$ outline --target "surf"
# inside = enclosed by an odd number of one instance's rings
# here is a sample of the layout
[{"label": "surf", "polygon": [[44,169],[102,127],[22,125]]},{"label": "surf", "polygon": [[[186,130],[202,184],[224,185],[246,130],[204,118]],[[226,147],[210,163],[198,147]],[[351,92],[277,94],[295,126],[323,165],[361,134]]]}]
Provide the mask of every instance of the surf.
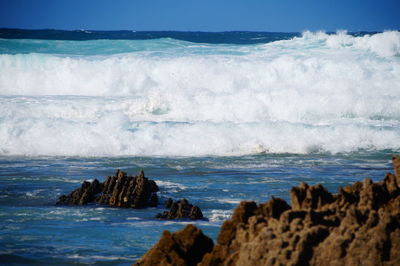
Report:
[{"label": "surf", "polygon": [[[17,40],[30,52],[0,53],[0,155],[133,156],[225,156],[261,153],[297,153],[304,154],[318,152],[336,153],[375,150],[400,149],[400,32],[393,31],[357,36],[342,31],[335,34],[305,32],[301,36],[258,44],[202,44],[173,39],[135,40],[96,40],[76,42],[72,41],[60,41],[60,51],[70,44],[68,53],[56,53],[49,51],[38,52],[36,40]],[[122,46],[133,50],[114,53],[108,51]],[[96,52],[84,54],[82,47],[86,45]],[[39,45],[55,41],[39,40]]]}]

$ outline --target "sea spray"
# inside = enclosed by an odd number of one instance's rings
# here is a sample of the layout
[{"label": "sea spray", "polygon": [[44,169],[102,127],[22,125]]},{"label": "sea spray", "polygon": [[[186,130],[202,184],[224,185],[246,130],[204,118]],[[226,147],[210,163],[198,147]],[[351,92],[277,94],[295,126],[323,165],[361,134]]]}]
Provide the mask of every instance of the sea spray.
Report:
[{"label": "sea spray", "polygon": [[[116,41],[115,46],[124,46],[113,54],[114,41],[100,40],[84,42],[22,40],[26,46],[35,44],[45,46],[42,50],[36,47],[29,53],[15,53],[4,45],[0,59],[0,155],[134,156],[176,156],[241,155],[259,153],[302,153],[325,152],[337,153],[370,150],[400,149],[400,32],[390,31],[371,35],[355,36],[342,32],[335,34],[305,32],[302,37],[254,45],[200,44],[170,39]],[[86,44],[96,52],[82,54],[82,48]],[[52,51],[55,42],[59,44],[59,52]]]}]

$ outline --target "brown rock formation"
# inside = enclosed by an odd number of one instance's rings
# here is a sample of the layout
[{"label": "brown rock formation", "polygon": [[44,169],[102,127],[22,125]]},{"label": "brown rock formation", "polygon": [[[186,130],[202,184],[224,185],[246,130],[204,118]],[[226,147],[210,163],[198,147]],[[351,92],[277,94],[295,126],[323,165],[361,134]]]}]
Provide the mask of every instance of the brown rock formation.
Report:
[{"label": "brown rock formation", "polygon": [[101,184],[96,178],[92,183],[85,181],[81,187],[73,191],[68,195],[62,195],[57,202],[58,205],[84,205],[88,203],[95,202],[102,204],[116,207],[135,208],[140,208],[150,206],[156,206],[158,202],[158,198],[156,193],[159,189],[155,182],[146,178],[143,171],[140,172],[139,176],[129,176],[124,172],[118,170],[114,176],[109,176],[105,182]]},{"label": "brown rock formation", "polygon": [[188,225],[182,230],[172,234],[165,229],[159,242],[152,248],[138,261],[133,265],[138,266],[169,265],[174,265],[178,266],[182,265],[197,265],[206,253],[211,251],[213,247],[213,243],[211,239],[204,235],[201,230],[192,225]]},{"label": "brown rock formation", "polygon": [[81,187],[73,191],[68,195],[64,195],[60,196],[58,201],[57,204],[72,205],[85,205],[90,202],[94,201],[97,194],[101,193],[103,188],[103,184],[101,183],[96,179],[94,181],[90,182],[84,181],[81,186]]},{"label": "brown rock formation", "polygon": [[[282,199],[275,198],[263,204],[257,204],[253,202],[243,202],[235,209],[231,220],[224,221],[216,244],[211,251],[204,256],[198,265],[353,265],[400,265],[400,157],[396,155],[393,159],[395,174],[387,174],[383,181],[375,183],[367,178],[362,182],[357,182],[350,186],[339,189],[339,194],[331,194],[322,185],[310,186],[303,183],[291,190],[291,207]],[[172,256],[167,260],[161,260],[163,265],[173,265],[177,262]],[[164,257],[169,256],[169,252],[165,250]]]},{"label": "brown rock formation", "polygon": [[155,218],[162,219],[190,219],[194,220],[203,218],[203,215],[200,208],[189,203],[186,199],[182,199],[179,201],[175,201],[175,203],[172,199],[168,199],[165,203],[165,207],[170,209],[169,211],[165,211],[162,213],[158,213]]},{"label": "brown rock formation", "polygon": [[394,172],[398,179],[399,177],[400,179],[400,155],[395,155],[397,156],[393,156],[392,161],[393,159],[394,168]]}]

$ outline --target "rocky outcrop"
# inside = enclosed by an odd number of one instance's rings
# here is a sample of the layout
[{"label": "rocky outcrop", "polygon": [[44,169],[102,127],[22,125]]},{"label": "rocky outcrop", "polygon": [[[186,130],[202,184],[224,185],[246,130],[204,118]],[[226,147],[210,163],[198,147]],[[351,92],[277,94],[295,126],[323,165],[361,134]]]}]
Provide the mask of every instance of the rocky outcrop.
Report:
[{"label": "rocky outcrop", "polygon": [[58,205],[84,205],[93,202],[116,207],[133,208],[140,208],[150,206],[157,206],[158,202],[157,192],[159,189],[155,181],[146,178],[142,170],[138,176],[129,176],[123,171],[118,170],[114,176],[109,176],[105,182],[101,183],[96,179],[91,182],[84,181],[81,187],[73,191],[68,195],[62,195],[57,202]]},{"label": "rocky outcrop", "polygon": [[182,265],[196,265],[201,261],[205,254],[211,251],[213,247],[213,241],[203,234],[201,230],[192,225],[188,225],[182,230],[172,234],[165,229],[159,242],[152,248],[138,261],[133,265],[140,266],[167,265],[174,265],[178,266]]},{"label": "rocky outcrop", "polygon": [[[362,182],[357,182],[350,186],[339,189],[338,194],[331,194],[321,185],[311,186],[303,183],[298,187],[294,187],[290,192],[292,207],[282,199],[274,198],[264,204],[257,204],[253,202],[243,202],[235,209],[231,219],[224,222],[221,228],[217,241],[211,252],[205,254],[201,261],[196,265],[376,265],[400,265],[400,157],[396,155],[393,159],[395,174],[388,173],[381,182],[374,183],[368,177]],[[158,261],[165,265],[179,265],[180,261],[174,259],[166,249],[158,254]],[[175,250],[180,249],[179,243],[175,241]],[[151,256],[149,251],[145,256]]]},{"label": "rocky outcrop", "polygon": [[97,195],[102,192],[103,188],[103,184],[101,183],[96,179],[95,180],[91,182],[85,181],[82,183],[81,187],[73,191],[68,195],[64,195],[60,196],[57,205],[85,205],[91,202],[95,201]]},{"label": "rocky outcrop", "polygon": [[200,208],[189,203],[186,199],[182,199],[179,201],[174,201],[171,199],[169,199],[165,201],[165,207],[170,209],[169,211],[165,211],[162,213],[158,213],[155,218],[162,219],[190,219],[194,220],[199,219],[203,219],[203,215]]}]

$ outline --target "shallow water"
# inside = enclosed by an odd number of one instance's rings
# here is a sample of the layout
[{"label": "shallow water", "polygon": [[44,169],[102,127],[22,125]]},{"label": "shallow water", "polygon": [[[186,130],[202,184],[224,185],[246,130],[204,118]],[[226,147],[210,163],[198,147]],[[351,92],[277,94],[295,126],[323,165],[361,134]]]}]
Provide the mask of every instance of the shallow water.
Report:
[{"label": "shallow water", "polygon": [[[78,157],[1,157],[0,162],[0,247],[0,260],[5,263],[18,264],[112,264],[129,265],[147,251],[160,237],[163,230],[177,231],[190,222],[197,225],[209,236],[215,240],[222,222],[231,216],[233,208],[242,200],[253,200],[260,203],[269,200],[271,196],[280,197],[289,201],[289,191],[292,186],[304,182],[312,184],[321,183],[332,192],[336,192],[337,188],[362,179],[367,176],[375,180],[380,180],[386,172],[391,171],[391,151],[378,153],[339,155],[318,154],[300,155],[278,154],[232,157],[161,158],[127,157],[86,158]],[[96,178],[103,182],[106,176],[114,174],[117,168],[134,175],[143,169],[147,177],[155,180],[160,188],[159,196],[161,200],[170,197],[176,199],[185,198],[202,209],[206,220],[196,221],[161,221],[154,218],[155,214],[164,210],[161,203],[158,207],[137,210],[112,208],[98,205],[79,207],[54,206],[58,196],[79,187],[82,181]]]}]

